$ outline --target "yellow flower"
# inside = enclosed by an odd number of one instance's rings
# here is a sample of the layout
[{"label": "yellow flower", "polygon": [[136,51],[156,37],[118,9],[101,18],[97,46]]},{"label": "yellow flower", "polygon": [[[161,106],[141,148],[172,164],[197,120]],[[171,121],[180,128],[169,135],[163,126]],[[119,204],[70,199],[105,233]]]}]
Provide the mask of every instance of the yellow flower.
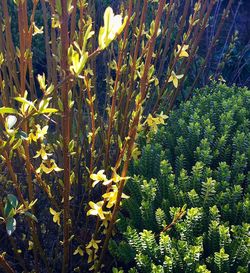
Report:
[{"label": "yellow flower", "polygon": [[112,215],[110,211],[106,212],[104,212],[105,219],[102,221],[102,226],[106,227],[104,228],[106,229],[102,232],[105,234],[107,228],[110,220],[111,220],[112,216]]},{"label": "yellow flower", "polygon": [[37,142],[37,138],[36,134],[32,131],[29,135],[28,139],[30,143],[31,142],[33,142],[31,141]]},{"label": "yellow flower", "polygon": [[122,177],[117,174],[115,170],[113,173],[112,181],[115,183],[117,183],[123,180],[126,180],[130,178],[131,177]]},{"label": "yellow flower", "polygon": [[163,114],[163,112],[161,112],[157,117],[157,124],[165,124],[165,120],[166,118],[167,120],[168,116]]},{"label": "yellow flower", "polygon": [[0,68],[1,66],[4,62],[4,56],[2,52],[0,52]]},{"label": "yellow flower", "polygon": [[131,177],[122,177],[118,175],[114,169],[113,170],[113,174],[112,179],[108,180],[106,179],[102,181],[104,181],[103,184],[104,185],[106,186],[113,182],[116,183],[120,182],[122,180],[126,180],[130,178]]},{"label": "yellow flower", "polygon": [[171,75],[168,81],[169,82],[173,82],[174,87],[177,88],[178,86],[178,80],[182,78],[183,78],[184,75],[182,74],[180,75],[176,75],[174,71],[173,72],[172,70]]},{"label": "yellow flower", "polygon": [[96,216],[97,214],[102,220],[105,219],[104,213],[103,212],[102,207],[104,203],[103,201],[99,201],[98,203],[95,203],[91,201],[90,200],[89,205],[92,208],[87,212],[87,216],[92,215]]},{"label": "yellow flower", "polygon": [[114,15],[114,13],[111,7],[107,7],[104,13],[104,26],[100,28],[98,39],[100,49],[105,49],[123,30],[126,24],[127,20],[127,15],[124,19],[122,23],[122,16],[120,15]]},{"label": "yellow flower", "polygon": [[42,171],[46,173],[47,174],[51,173],[53,171],[58,172],[64,170],[60,168],[59,168],[53,159],[51,159],[46,161],[45,161],[41,163],[40,167],[35,171],[38,173],[40,173]]},{"label": "yellow flower", "polygon": [[141,152],[138,147],[135,147],[132,152],[132,158],[135,160],[137,160],[141,154]]},{"label": "yellow flower", "polygon": [[189,45],[185,45],[185,43],[183,46],[177,45],[177,51],[175,52],[175,56],[179,56],[179,58],[185,57],[189,57],[189,55],[187,51],[189,47]]},{"label": "yellow flower", "polygon": [[149,114],[146,120],[146,122],[150,128],[153,132],[157,132],[158,126],[158,125],[163,124],[165,124],[165,119],[168,117],[161,112],[158,116],[154,118],[151,114]]},{"label": "yellow flower", "polygon": [[28,250],[32,250],[33,248],[34,243],[33,242],[29,240],[28,243]]},{"label": "yellow flower", "polygon": [[28,138],[30,142],[32,141],[37,142],[38,138],[39,139],[42,141],[44,140],[45,136],[47,133],[49,126],[44,126],[41,130],[41,127],[38,123],[36,126],[36,130],[35,134],[33,130],[31,133],[30,133]]},{"label": "yellow flower", "polygon": [[32,36],[34,36],[38,34],[43,34],[43,26],[39,29],[35,24],[33,21],[33,32]]},{"label": "yellow flower", "polygon": [[43,141],[45,136],[47,133],[49,126],[45,126],[41,129],[40,125],[36,125],[37,129],[36,133],[38,140],[39,138],[42,142]]},{"label": "yellow flower", "polygon": [[[118,187],[115,185],[112,186],[112,191],[109,192],[102,195],[103,198],[108,200],[108,202],[106,206],[108,207],[106,208],[112,208],[115,204],[117,200],[118,191]],[[123,193],[122,194],[121,198],[126,198],[126,199],[130,197]]]},{"label": "yellow flower", "polygon": [[50,212],[53,216],[53,222],[58,224],[60,227],[60,216],[61,212],[57,212],[51,208],[50,207]]},{"label": "yellow flower", "polygon": [[103,185],[107,186],[107,185],[111,184],[113,180],[111,179],[107,180],[104,180]]},{"label": "yellow flower", "polygon": [[157,131],[157,123],[155,122],[155,118],[152,118],[154,117],[150,114],[149,114],[146,120],[147,123],[150,128],[155,132]]},{"label": "yellow flower", "polygon": [[98,244],[102,241],[100,240],[95,240],[92,238],[88,245],[87,244],[86,249],[91,249],[92,247],[95,251],[96,252],[97,252],[99,248]]},{"label": "yellow flower", "polygon": [[99,170],[97,174],[91,174],[90,177],[93,181],[94,179],[93,185],[92,183],[92,187],[95,187],[95,185],[102,181],[107,181],[107,178],[105,174],[104,175],[104,170]]},{"label": "yellow flower", "polygon": [[88,254],[88,258],[87,262],[90,263],[95,260],[96,260],[97,256],[95,252],[91,249],[86,249],[86,253]]},{"label": "yellow flower", "polygon": [[221,74],[218,79],[219,82],[226,83],[226,81]]},{"label": "yellow flower", "polygon": [[41,148],[40,150],[36,152],[36,155],[32,158],[38,158],[40,155],[43,160],[47,160],[49,158],[47,157],[53,154],[51,154],[46,152],[45,147],[44,143],[43,145],[42,143]]},{"label": "yellow flower", "polygon": [[52,15],[52,23],[51,21],[52,25],[51,24],[52,28],[61,28],[61,23],[58,15]]},{"label": "yellow flower", "polygon": [[75,255],[79,254],[81,256],[85,255],[84,254],[82,249],[81,246],[78,246],[76,250],[74,251],[73,255]]},{"label": "yellow flower", "polygon": [[144,130],[144,124],[140,123],[138,125],[137,131],[138,133]]}]

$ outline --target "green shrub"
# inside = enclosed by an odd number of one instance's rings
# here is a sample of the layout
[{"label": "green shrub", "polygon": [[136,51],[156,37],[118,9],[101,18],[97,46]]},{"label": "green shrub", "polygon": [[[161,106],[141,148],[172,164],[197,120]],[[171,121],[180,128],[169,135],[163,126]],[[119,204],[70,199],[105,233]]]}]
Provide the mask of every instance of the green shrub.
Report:
[{"label": "green shrub", "polygon": [[[249,236],[250,226],[250,190],[249,186],[250,174],[250,90],[213,84],[211,87],[207,87],[196,92],[192,100],[181,105],[178,110],[171,113],[167,125],[159,129],[149,142],[141,138],[142,151],[141,158],[133,163],[130,170],[133,177],[126,185],[126,192],[131,197],[123,203],[123,212],[120,216],[119,229],[123,235],[123,239],[118,243],[113,240],[110,244],[110,251],[121,262],[125,269],[130,268],[129,272],[248,272],[250,257],[250,240]],[[186,216],[177,217],[179,210],[186,204]]]}]

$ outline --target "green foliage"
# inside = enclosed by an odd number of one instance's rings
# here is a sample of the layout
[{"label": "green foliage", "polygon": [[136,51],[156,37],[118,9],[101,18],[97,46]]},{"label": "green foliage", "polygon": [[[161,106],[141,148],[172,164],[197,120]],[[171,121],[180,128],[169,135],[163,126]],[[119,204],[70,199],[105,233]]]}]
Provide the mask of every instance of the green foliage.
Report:
[{"label": "green foliage", "polygon": [[[123,239],[114,247],[110,248],[111,253],[124,264],[124,269],[133,267],[131,272],[247,272],[250,258],[249,243],[250,219],[249,215],[250,193],[249,189],[250,117],[250,90],[213,84],[196,92],[192,101],[181,104],[178,110],[172,112],[167,125],[160,129],[142,150],[141,158],[133,164],[131,171],[134,176],[127,184],[126,189],[131,198],[125,201],[118,226],[123,235]],[[175,220],[176,212],[187,203],[187,214],[181,219]]]},{"label": "green foliage", "polygon": [[9,236],[11,236],[16,229],[16,225],[17,225],[15,217],[19,214],[20,215],[24,214],[23,215],[37,222],[37,218],[31,212],[27,211],[30,210],[36,202],[36,200],[25,207],[21,204],[18,208],[19,203],[17,198],[16,196],[12,194],[8,194],[6,198],[4,207],[3,212],[3,217],[0,217],[0,221],[5,222],[6,227],[6,231]]}]

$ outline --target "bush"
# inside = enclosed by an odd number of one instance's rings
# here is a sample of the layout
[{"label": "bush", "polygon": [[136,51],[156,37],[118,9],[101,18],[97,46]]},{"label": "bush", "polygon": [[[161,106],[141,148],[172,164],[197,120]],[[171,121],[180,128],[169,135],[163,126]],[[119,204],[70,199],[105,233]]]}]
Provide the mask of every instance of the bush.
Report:
[{"label": "bush", "polygon": [[123,263],[124,267],[130,267],[129,272],[248,272],[250,256],[249,240],[250,220],[250,191],[249,184],[250,174],[249,170],[250,162],[250,90],[213,84],[211,87],[207,87],[196,92],[192,100],[182,104],[178,110],[171,113],[167,125],[163,127],[146,144],[146,139],[141,136],[142,153],[141,158],[133,163],[130,170],[133,177],[126,185],[126,193],[130,195],[130,199],[124,202],[124,210],[120,216],[119,229],[123,235],[123,239],[117,244],[114,240],[110,244],[111,253]]},{"label": "bush", "polygon": [[[113,1],[115,11],[110,7],[105,8],[111,1],[60,0],[52,1],[12,1],[2,0],[0,4],[0,95],[0,233],[1,240],[0,253],[0,267],[7,272],[81,272],[90,270],[107,272],[111,262],[106,258],[109,241],[113,233],[122,200],[128,198],[123,192],[131,159],[138,154],[138,133],[148,126],[154,131],[165,122],[166,116],[158,111],[161,107],[170,111],[180,99],[189,96],[207,65],[233,2],[229,0],[222,17],[219,13],[215,21],[218,26],[211,38],[205,58],[200,58],[198,53],[199,45],[206,33],[211,17],[216,10],[216,1],[186,1],[184,7],[181,1],[123,1]],[[154,174],[160,172],[159,165],[155,164]],[[200,66],[198,76],[193,68]],[[145,209],[145,219],[150,217]]]}]

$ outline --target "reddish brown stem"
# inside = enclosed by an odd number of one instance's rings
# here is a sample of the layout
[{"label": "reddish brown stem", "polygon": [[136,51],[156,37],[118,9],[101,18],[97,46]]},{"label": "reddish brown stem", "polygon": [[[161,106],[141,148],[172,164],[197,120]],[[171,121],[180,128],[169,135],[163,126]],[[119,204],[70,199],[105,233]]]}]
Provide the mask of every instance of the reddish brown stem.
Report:
[{"label": "reddish brown stem", "polygon": [[124,116],[124,119],[120,133],[120,135],[122,138],[122,140],[125,136],[125,129],[127,125],[128,121],[128,114],[129,108],[131,101],[131,97],[133,93],[134,83],[134,77],[136,70],[136,62],[138,57],[140,45],[141,37],[143,28],[146,18],[146,14],[148,5],[148,1],[144,1],[140,23],[139,30],[136,42],[136,44],[133,56],[133,61],[131,69],[129,87],[128,94],[126,98],[126,101],[125,108],[123,116]]},{"label": "reddish brown stem", "polygon": [[2,268],[3,268],[6,273],[15,273],[14,269],[13,269],[5,259],[4,256],[0,255],[0,264]]},{"label": "reddish brown stem", "polygon": [[[62,91],[61,96],[63,104],[62,122],[63,148],[63,157],[64,179],[64,188],[63,195],[64,199],[63,208],[63,217],[64,215],[63,223],[63,257],[62,272],[64,273],[68,272],[69,268],[69,250],[70,244],[69,240],[70,224],[70,204],[69,200],[70,192],[70,156],[69,152],[70,132],[70,110],[68,101],[69,83],[68,81],[65,81],[62,86]],[[67,0],[62,0],[61,3],[62,8],[61,25],[61,64],[62,72],[66,78],[69,73],[68,66],[68,58],[67,51],[69,46],[68,22],[69,18],[67,8]]]},{"label": "reddish brown stem", "polygon": [[195,79],[188,95],[188,97],[189,99],[195,86],[201,75],[204,71],[215,46],[218,40],[218,38],[222,30],[222,28],[224,24],[229,12],[234,0],[230,0],[227,5],[225,10],[224,11],[220,22],[217,28],[216,34],[215,35],[212,40],[211,44],[208,51],[204,62]]},{"label": "reddish brown stem", "polygon": [[109,156],[111,140],[112,131],[114,120],[115,110],[116,112],[117,95],[121,73],[121,69],[124,56],[124,52],[126,47],[126,43],[125,41],[127,40],[129,27],[130,21],[132,14],[132,1],[130,0],[129,10],[127,23],[125,27],[123,39],[124,41],[122,47],[122,49],[120,50],[118,59],[116,76],[113,93],[112,100],[111,109],[109,117],[108,125],[107,140],[106,145],[105,164],[105,170],[109,164]]}]

